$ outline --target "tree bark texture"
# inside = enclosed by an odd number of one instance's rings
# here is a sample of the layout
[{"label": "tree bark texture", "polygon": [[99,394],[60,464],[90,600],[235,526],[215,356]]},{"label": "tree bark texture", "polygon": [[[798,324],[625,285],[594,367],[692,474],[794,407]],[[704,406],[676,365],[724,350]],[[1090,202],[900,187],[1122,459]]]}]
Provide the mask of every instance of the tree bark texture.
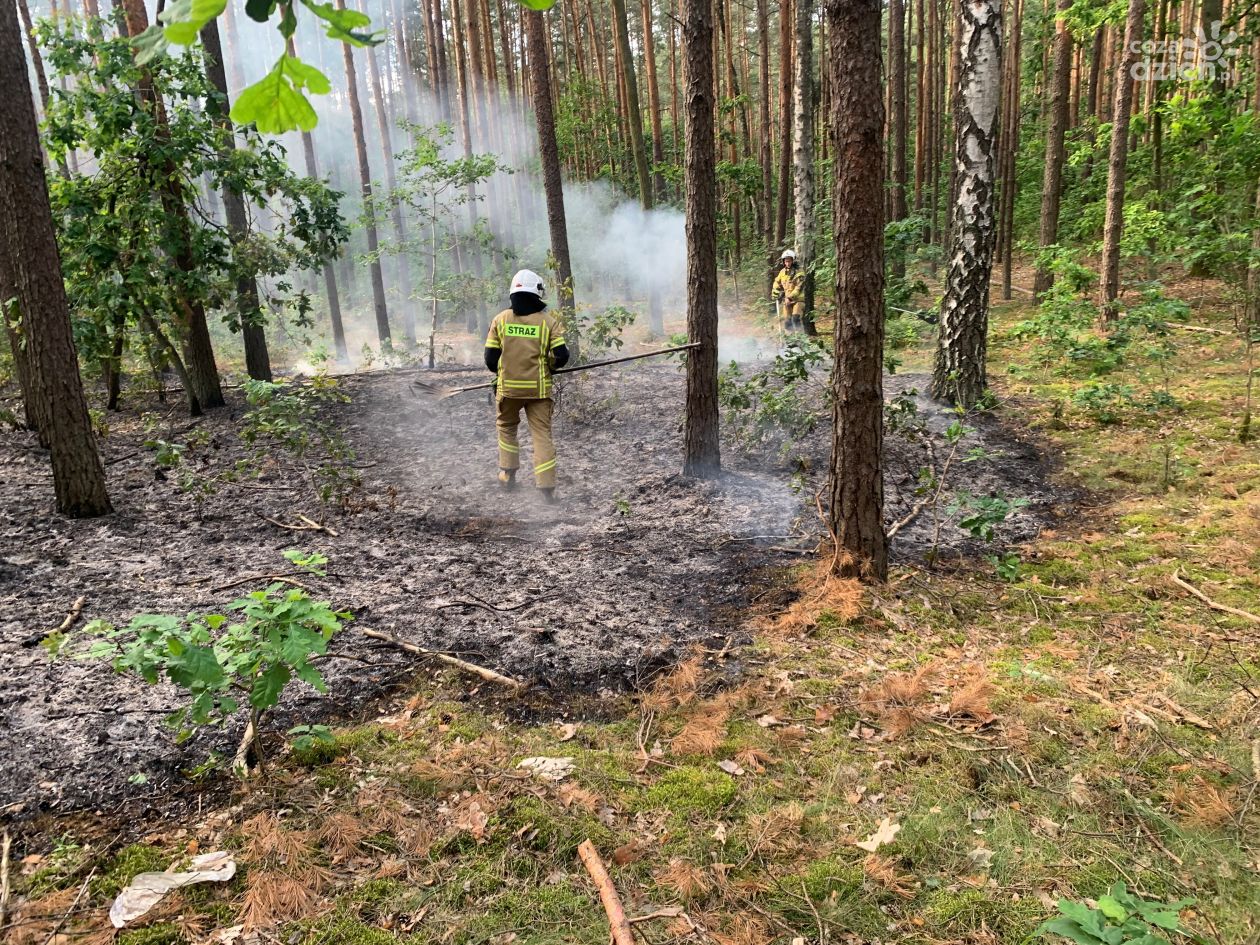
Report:
[{"label": "tree bark texture", "polygon": [[979,400],[987,387],[986,356],[990,278],[996,229],[995,164],[1002,73],[1000,0],[962,0],[959,6],[962,26],[961,35],[958,88],[955,106],[955,169],[957,177],[957,197],[951,213],[951,234],[946,287],[942,302],[932,395],[971,409]]},{"label": "tree bark texture", "polygon": [[717,273],[717,200],[714,76],[714,21],[711,0],[682,0],[682,19],[686,122],[684,171],[685,183],[685,226],[687,250],[687,320],[689,340],[703,346],[688,353],[686,373],[686,400],[683,475],[711,478],[720,473],[719,415],[717,397],[718,296]]},{"label": "tree bark texture", "polygon": [[[346,93],[350,108],[360,182],[360,189],[363,201],[368,252],[371,258],[369,265],[375,317],[379,341],[383,347],[391,346],[391,332],[388,317],[383,278],[379,255],[379,242],[374,210],[372,206],[373,193],[363,118],[357,83],[357,75],[353,59],[352,48],[349,44],[342,44],[343,61],[347,85]],[[336,0],[336,9],[345,10],[345,0]]]},{"label": "tree bark texture", "polygon": [[554,107],[549,76],[549,66],[544,33],[544,14],[538,11],[522,10],[526,23],[529,66],[545,192],[552,254],[556,264],[558,302],[560,315],[566,326],[566,342],[576,362],[579,348],[579,339],[575,318],[575,298],[567,231],[560,160],[555,131]]},{"label": "tree bark texture", "polygon": [[1101,266],[1101,303],[1105,320],[1112,321],[1118,316],[1116,303],[1120,288],[1119,259],[1122,234],[1129,140],[1129,130],[1134,88],[1133,68],[1141,52],[1133,49],[1141,46],[1144,28],[1145,0],[1129,0],[1127,19],[1119,73],[1115,78],[1115,93],[1109,163],[1103,250]]},{"label": "tree bark texture", "polygon": [[813,42],[812,27],[814,0],[796,0],[794,102],[794,159],[795,247],[805,274],[804,297],[804,328],[810,336],[817,334],[813,316],[815,293],[815,275],[814,213],[815,195],[814,166],[814,131]]},{"label": "tree bark texture", "polygon": [[832,82],[828,122],[834,166],[833,199],[834,239],[837,256],[836,281],[835,368],[832,381],[833,405],[832,448],[828,481],[828,525],[836,544],[835,566],[838,574],[882,582],[888,575],[887,539],[883,523],[882,444],[883,422],[884,259],[883,255],[884,109],[881,82],[881,0],[825,0]]},{"label": "tree bark texture", "polygon": [[[1073,0],[1058,0],[1050,79],[1048,84],[1049,102],[1039,228],[1039,246],[1044,248],[1057,243],[1065,157],[1065,139],[1068,122],[1069,88],[1072,65],[1072,37],[1066,18]],[[1053,275],[1046,265],[1038,265],[1035,276],[1034,293],[1038,298],[1053,285]]]},{"label": "tree bark texture", "polygon": [[50,450],[56,506],[61,513],[76,517],[97,516],[111,512],[104,473],[91,425],[76,354],[34,108],[22,46],[22,33],[15,4],[0,3],[0,89],[0,172],[0,289],[13,291],[15,310],[3,299],[7,324],[13,318],[24,345],[28,387],[26,393],[37,406],[33,412],[43,425],[40,434]]}]

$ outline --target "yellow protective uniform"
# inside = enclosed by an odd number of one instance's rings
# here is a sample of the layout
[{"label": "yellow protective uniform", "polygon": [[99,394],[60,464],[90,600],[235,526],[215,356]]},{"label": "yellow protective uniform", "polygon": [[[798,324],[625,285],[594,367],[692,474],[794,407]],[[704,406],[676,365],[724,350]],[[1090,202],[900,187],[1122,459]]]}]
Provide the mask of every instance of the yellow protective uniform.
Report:
[{"label": "yellow protective uniform", "polygon": [[553,415],[551,366],[551,352],[565,343],[562,322],[547,310],[527,315],[518,315],[509,309],[498,314],[491,324],[486,342],[486,348],[501,349],[497,375],[497,425],[500,469],[514,470],[520,467],[518,432],[521,410],[525,411],[532,438],[535,481],[539,488],[554,488],[556,483],[556,457],[551,428]]},{"label": "yellow protective uniform", "polygon": [[803,318],[804,310],[805,272],[798,266],[781,268],[773,282],[772,298],[777,301],[782,301],[781,313],[785,322],[790,322],[794,318],[799,320]]}]

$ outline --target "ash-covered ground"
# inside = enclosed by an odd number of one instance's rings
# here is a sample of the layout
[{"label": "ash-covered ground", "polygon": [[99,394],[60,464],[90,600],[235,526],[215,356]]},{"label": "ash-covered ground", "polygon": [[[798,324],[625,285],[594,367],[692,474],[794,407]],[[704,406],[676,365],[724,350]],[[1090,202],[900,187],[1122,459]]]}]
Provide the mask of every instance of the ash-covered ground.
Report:
[{"label": "ash-covered ground", "polygon": [[[401,372],[347,377],[340,383],[352,402],[328,408],[356,454],[362,485],[351,510],[322,508],[292,462],[275,453],[257,478],[222,484],[208,497],[180,491],[175,474],[161,472],[144,441],[155,435],[176,442],[197,430],[209,440],[185,459],[204,477],[230,467],[246,454],[238,433],[243,399],[191,426],[177,405],[134,404],[114,419],[103,445],[116,512],[107,518],[73,522],[52,514],[47,459],[27,433],[0,433],[0,772],[0,819],[160,800],[212,751],[230,755],[240,731],[208,731],[177,747],[162,715],[179,704],[174,688],[147,686],[97,663],[49,659],[37,642],[60,624],[78,596],[87,598],[82,618],[124,623],[137,613],[213,612],[267,580],[257,576],[291,572],[284,549],[318,550],[329,558],[327,578],[299,578],[356,619],[332,644],[337,657],[324,662],[330,696],[294,684],[273,727],[352,714],[415,673],[436,669],[358,633],[377,629],[533,682],[532,707],[636,686],[696,645],[718,648],[739,642],[758,567],[802,561],[790,551],[815,547],[823,532],[813,506],[829,443],[825,420],[799,451],[805,467],[727,450],[722,480],[702,483],[679,475],[683,372],[675,364],[643,362],[566,381],[556,417],[561,503],[542,505],[523,470],[521,487],[506,493],[497,485],[493,411],[483,391],[445,400],[417,397],[408,386],[416,378],[452,385],[482,382],[484,371]],[[971,493],[1006,493],[1031,499],[1000,531],[1005,542],[1028,540],[1050,518],[1059,499],[1048,482],[1046,459],[991,417],[968,420],[989,457],[968,465],[961,481]],[[916,478],[928,459],[923,443],[893,437],[888,441],[888,521],[901,519],[914,506]],[[931,521],[922,515],[898,535],[897,556],[920,559],[931,540]],[[947,524],[940,534],[943,551],[974,551],[963,532]],[[299,525],[299,513],[325,523],[338,533],[285,530],[264,519]],[[920,397],[921,414],[940,430],[953,416]],[[925,385],[923,377],[890,377],[888,394]],[[145,433],[142,414],[161,418],[162,431]],[[522,423],[524,466],[529,467],[528,435]]]}]

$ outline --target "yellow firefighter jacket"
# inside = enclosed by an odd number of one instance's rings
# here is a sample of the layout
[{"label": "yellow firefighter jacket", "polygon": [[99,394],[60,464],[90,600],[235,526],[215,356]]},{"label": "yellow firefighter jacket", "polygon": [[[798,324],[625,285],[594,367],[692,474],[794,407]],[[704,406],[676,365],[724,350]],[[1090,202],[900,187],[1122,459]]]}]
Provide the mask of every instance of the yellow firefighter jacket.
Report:
[{"label": "yellow firefighter jacket", "polygon": [[805,272],[798,266],[794,266],[790,269],[782,268],[776,276],[773,284],[772,297],[777,300],[782,299],[790,303],[804,301],[804,294]]},{"label": "yellow firefighter jacket", "polygon": [[497,372],[497,389],[499,396],[520,399],[545,399],[551,397],[551,352],[565,344],[562,323],[557,316],[546,310],[528,315],[517,315],[510,308],[499,313],[492,321],[486,341],[486,347],[501,349]]}]

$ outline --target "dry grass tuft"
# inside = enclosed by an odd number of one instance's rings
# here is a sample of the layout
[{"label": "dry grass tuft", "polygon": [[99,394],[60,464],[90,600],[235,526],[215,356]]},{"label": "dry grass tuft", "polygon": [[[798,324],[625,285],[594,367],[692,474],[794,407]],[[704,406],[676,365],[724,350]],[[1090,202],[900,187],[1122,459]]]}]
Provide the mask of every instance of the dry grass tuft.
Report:
[{"label": "dry grass tuft", "polygon": [[714,754],[721,745],[726,735],[726,724],[729,718],[729,710],[714,709],[710,706],[703,706],[684,726],[677,736],[672,739],[671,747],[677,754],[707,756]]},{"label": "dry grass tuft", "polygon": [[742,766],[757,773],[763,773],[767,766],[777,763],[777,759],[773,758],[768,752],[756,747],[751,747],[740,750],[733,759]]},{"label": "dry grass tuft", "polygon": [[283,864],[299,862],[311,856],[312,852],[309,832],[292,830],[283,825],[277,815],[271,811],[263,811],[242,824],[241,831],[245,838],[243,857],[246,861],[255,863],[271,861]]},{"label": "dry grass tuft", "polygon": [[1172,799],[1173,806],[1183,815],[1187,824],[1204,828],[1218,828],[1233,822],[1236,811],[1234,791],[1217,786],[1196,775],[1192,785],[1179,784],[1174,789]]},{"label": "dry grass tuft", "polygon": [[800,597],[783,612],[767,620],[763,629],[785,636],[798,636],[815,629],[819,615],[826,612],[844,624],[861,615],[865,598],[865,591],[860,581],[854,578],[841,578],[832,573],[830,556],[822,556],[798,583]]},{"label": "dry grass tuft", "polygon": [[18,905],[10,917],[10,924],[5,941],[9,945],[42,945],[49,940],[61,917],[70,909],[78,894],[78,888],[74,887],[54,892]]},{"label": "dry grass tuft", "polygon": [[329,855],[331,863],[336,864],[356,854],[360,842],[372,832],[362,821],[352,814],[342,811],[338,811],[320,819],[315,835],[321,846]]},{"label": "dry grass tuft", "polygon": [[660,712],[666,712],[678,706],[685,705],[694,699],[704,676],[704,657],[698,654],[680,663],[670,672],[658,678],[642,699],[642,703],[646,708]]},{"label": "dry grass tuft", "polygon": [[248,883],[241,920],[246,929],[267,928],[280,922],[294,920],[310,915],[314,911],[319,900],[316,892],[304,882],[284,872],[266,870],[249,874]]},{"label": "dry grass tuft", "polygon": [[982,671],[974,674],[962,683],[950,700],[948,708],[950,717],[968,717],[982,723],[988,723],[996,718],[990,707],[989,703],[997,689]]},{"label": "dry grass tuft", "polygon": [[748,820],[748,830],[753,838],[747,859],[759,858],[772,860],[786,853],[794,851],[799,845],[800,826],[805,818],[804,809],[800,804],[793,802],[764,813],[752,815]]},{"label": "dry grass tuft", "polygon": [[709,936],[720,945],[769,945],[773,937],[766,922],[758,916],[743,914],[738,914],[729,918],[725,923],[722,931],[712,931]]},{"label": "dry grass tuft", "polygon": [[898,871],[894,860],[872,853],[863,860],[863,871],[868,880],[903,898],[913,898],[913,877]]},{"label": "dry grass tuft", "polygon": [[711,882],[703,869],[680,858],[672,858],[666,867],[658,869],[654,874],[656,884],[670,890],[683,900],[688,901],[704,895],[711,889]]}]

